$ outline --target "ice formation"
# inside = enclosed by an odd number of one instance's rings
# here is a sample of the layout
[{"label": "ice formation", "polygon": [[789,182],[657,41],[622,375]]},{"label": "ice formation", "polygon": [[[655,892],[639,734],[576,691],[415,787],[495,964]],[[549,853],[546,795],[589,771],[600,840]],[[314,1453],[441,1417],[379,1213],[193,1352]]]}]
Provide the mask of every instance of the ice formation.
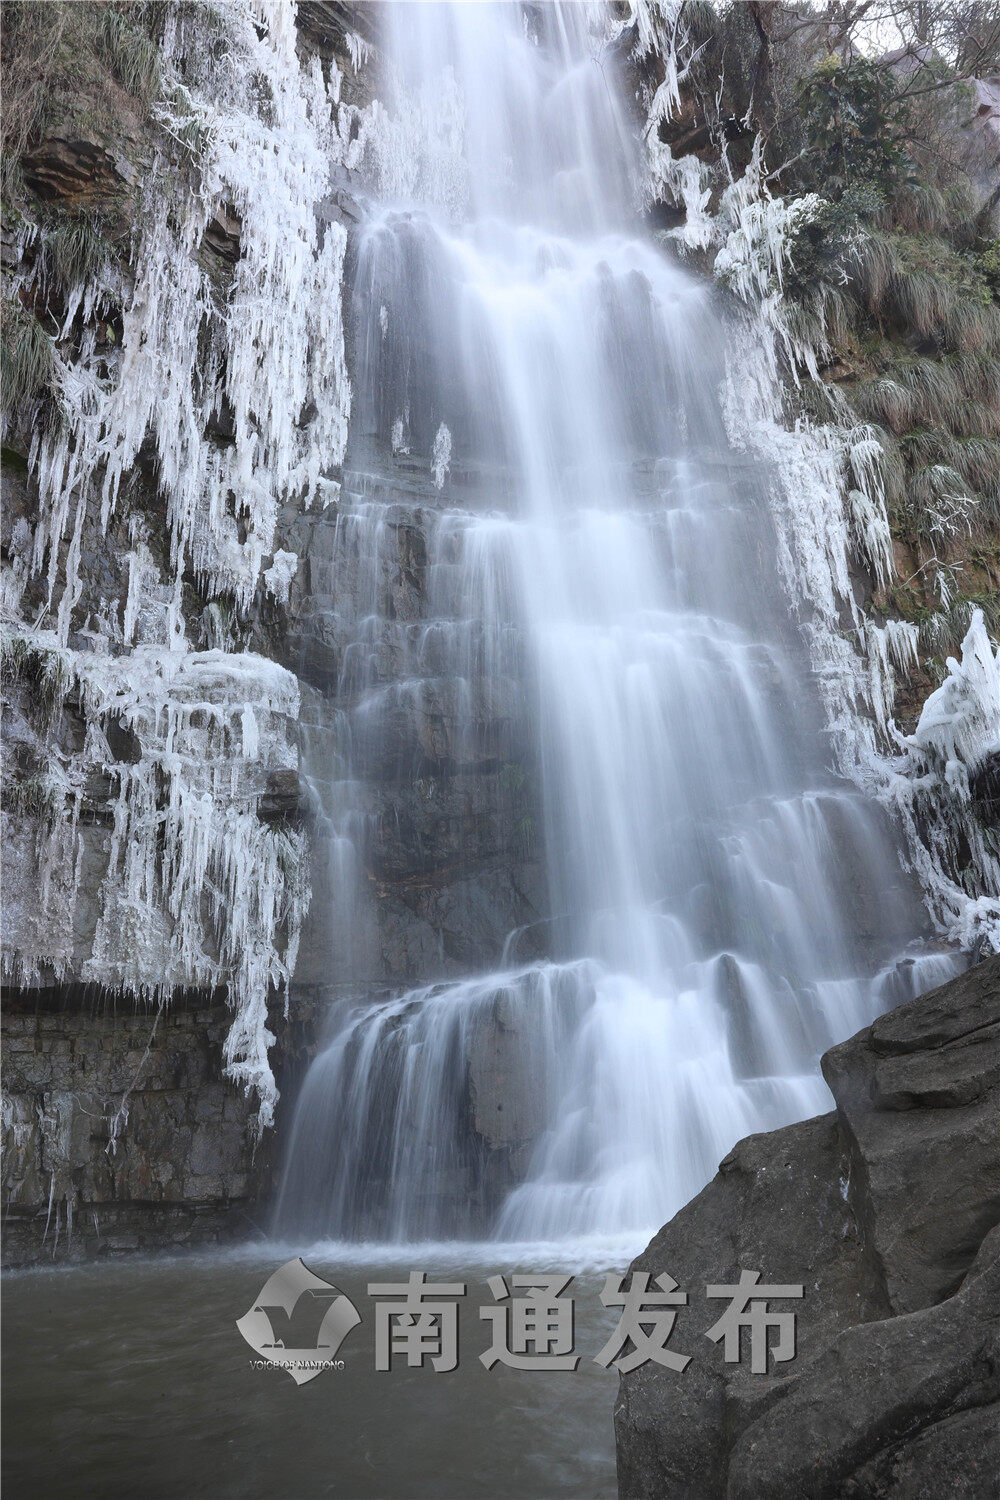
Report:
[{"label": "ice formation", "polygon": [[356,33],[349,33],[345,39],[353,70],[356,76],[369,60],[371,49],[368,42]]},{"label": "ice formation", "polygon": [[[266,999],[290,974],[306,893],[303,834],[261,822],[257,809],[271,771],[297,763],[288,728],[299,710],[296,679],[259,655],[193,648],[182,613],[182,574],[194,574],[204,595],[222,595],[237,612],[247,610],[261,585],[284,603],[298,559],[275,545],[279,508],[335,495],[351,406],[340,308],[346,230],[317,213],[335,167],[357,151],[336,65],[325,82],[318,59],[299,64],[294,6],[231,0],[223,6],[167,8],[158,117],[162,143],[144,196],[131,292],[95,283],[70,289],[66,324],[115,292],[124,303],[124,336],[109,357],[86,331],[76,357],[56,350],[54,383],[63,419],[36,437],[29,459],[40,491],[38,525],[19,547],[4,592],[7,617],[22,645],[54,664],[64,694],[77,695],[87,724],[83,753],[51,765],[40,851],[44,903],[55,901],[70,927],[80,868],[79,814],[86,776],[97,771],[112,777],[114,821],[93,949],[83,977],[142,996],[168,995],[176,985],[226,986],[236,1014],[225,1052],[228,1071],[257,1094],[261,1126],[271,1120],[276,1091],[267,1059]],[[121,506],[122,489],[143,444],[155,450],[158,489],[166,507],[170,555],[167,579],[141,536],[129,556],[126,602],[80,630],[81,558],[87,524],[106,528]],[[221,224],[239,243],[230,285],[221,288],[201,251],[207,232]],[[20,618],[19,600],[30,573],[46,576],[48,610],[30,626]],[[224,610],[209,602],[202,624],[213,649],[232,644]],[[122,764],[107,744],[110,726],[134,736],[139,758]],[[45,952],[12,958],[22,979],[41,957],[65,972],[70,954]],[[357,37],[349,46],[354,69],[364,64],[367,46]],[[224,409],[228,418],[221,442],[216,421]]]},{"label": "ice formation", "polygon": [[280,549],[275,552],[271,566],[264,571],[264,582],[268,591],[278,604],[287,604],[291,585],[298,567],[298,554]]},{"label": "ice formation", "polygon": [[903,741],[905,752],[888,782],[887,796],[893,799],[910,837],[915,866],[928,891],[932,912],[937,921],[968,947],[984,936],[996,944],[1000,926],[1000,864],[996,843],[988,839],[972,810],[969,777],[989,755],[997,756],[1000,724],[1000,654],[988,636],[981,610],[976,609],[963,643],[961,660],[949,657],[945,681],[926,699],[915,731]]},{"label": "ice formation", "polygon": [[[298,933],[307,903],[304,834],[262,822],[258,805],[273,772],[297,766],[297,751],[287,732],[298,713],[298,683],[282,666],[254,654],[191,650],[166,644],[140,644],[123,656],[59,646],[53,631],[27,635],[33,652],[50,657],[64,693],[77,699],[86,725],[83,749],[75,754],[50,754],[48,777],[53,795],[37,841],[41,892],[40,924],[70,930],[86,853],[79,818],[87,784],[95,775],[111,778],[111,830],[104,843],[96,930],[80,978],[148,999],[167,997],[177,988],[227,986],[236,1015],[225,1049],[228,1072],[257,1093],[261,1127],[271,1122],[276,1093],[268,1062],[267,999],[272,989],[283,989],[294,965]],[[47,952],[41,942],[35,955],[7,951],[13,978],[30,980],[40,958],[64,971],[71,955],[66,947]],[[109,739],[128,744],[127,759],[113,751]]]},{"label": "ice formation", "polygon": [[[79,594],[79,545],[89,507],[99,505],[103,524],[116,508],[121,484],[148,432],[155,442],[161,492],[166,499],[175,567],[191,566],[212,593],[230,590],[244,607],[253,597],[262,564],[272,551],[278,506],[286,497],[311,502],[323,471],[335,468],[343,456],[351,398],[343,349],[340,290],[346,231],[337,222],[318,229],[315,209],[344,150],[339,132],[339,74],[324,85],[318,62],[301,69],[295,54],[294,12],[282,5],[261,8],[242,3],[226,6],[227,48],[221,63],[209,46],[209,13],[168,13],[161,122],[171,144],[196,127],[203,143],[187,173],[178,173],[166,147],[154,171],[120,356],[106,377],[97,358],[58,362],[56,376],[65,422],[38,442],[33,458],[41,493],[42,522],[35,535],[34,567],[48,566],[50,603],[63,582],[57,625],[64,641]],[[222,306],[197,253],[211,222],[222,212],[238,221],[240,250],[231,290]],[[233,442],[222,447],[211,436],[212,418],[225,401],[232,411]],[[64,581],[59,578],[59,543],[71,535]]]}]

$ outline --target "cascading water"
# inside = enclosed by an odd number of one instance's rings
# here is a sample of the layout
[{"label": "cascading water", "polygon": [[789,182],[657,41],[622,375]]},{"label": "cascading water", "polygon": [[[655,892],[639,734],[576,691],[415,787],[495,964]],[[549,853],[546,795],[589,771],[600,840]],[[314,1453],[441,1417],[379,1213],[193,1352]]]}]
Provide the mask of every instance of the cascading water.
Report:
[{"label": "cascading water", "polygon": [[[645,238],[635,216],[636,145],[584,5],[530,7],[507,4],[389,7],[385,19],[399,108],[427,126],[404,183],[387,180],[358,236],[353,283],[356,408],[335,549],[346,732],[356,768],[387,758],[404,722],[427,756],[462,766],[517,757],[516,722],[525,699],[535,731],[550,909],[545,959],[523,959],[514,932],[503,971],[425,987],[377,1004],[343,998],[299,1099],[277,1218],[282,1233],[405,1239],[481,1234],[521,1240],[652,1229],[702,1186],[737,1138],[824,1109],[818,1055],[881,1010],[953,972],[949,956],[897,960],[922,923],[879,814],[829,772],[815,695],[776,574],[766,472],[729,449],[719,403],[727,330],[709,290]],[[386,554],[416,524],[424,551],[421,618],[401,617],[387,584]],[[418,454],[426,461],[423,491],[410,479]]]}]

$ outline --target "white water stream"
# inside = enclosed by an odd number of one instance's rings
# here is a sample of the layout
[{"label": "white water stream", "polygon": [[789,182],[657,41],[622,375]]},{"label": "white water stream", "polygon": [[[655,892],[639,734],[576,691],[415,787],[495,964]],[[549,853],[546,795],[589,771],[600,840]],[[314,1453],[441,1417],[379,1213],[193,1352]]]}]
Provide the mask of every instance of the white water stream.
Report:
[{"label": "white water stream", "polygon": [[[338,527],[357,618],[344,666],[355,758],[378,755],[402,717],[433,714],[447,701],[458,724],[448,753],[467,764],[484,754],[481,729],[527,699],[534,731],[553,934],[546,960],[508,966],[379,1003],[340,1002],[299,1100],[276,1225],[283,1235],[412,1239],[467,1235],[546,1240],[653,1230],[701,1187],[737,1138],[824,1110],[818,1056],[884,1008],[949,976],[955,961],[939,956],[898,963],[922,923],[879,812],[832,775],[806,660],[776,573],[766,470],[730,451],[719,406],[727,328],[710,288],[657,247],[634,213],[638,136],[585,4],[532,7],[534,35],[518,5],[404,4],[385,13],[398,109],[428,120],[428,138],[405,201],[383,194],[359,232],[353,295],[356,407],[352,437],[381,453],[388,479],[345,488]],[[404,452],[425,457],[425,604],[420,624],[399,620],[384,601],[383,554],[400,513],[390,470]],[[469,1058],[484,1048],[494,1056],[500,1107],[508,1109],[506,1177],[494,1175],[483,1101],[470,1096]],[[357,865],[341,833],[338,869]]]}]

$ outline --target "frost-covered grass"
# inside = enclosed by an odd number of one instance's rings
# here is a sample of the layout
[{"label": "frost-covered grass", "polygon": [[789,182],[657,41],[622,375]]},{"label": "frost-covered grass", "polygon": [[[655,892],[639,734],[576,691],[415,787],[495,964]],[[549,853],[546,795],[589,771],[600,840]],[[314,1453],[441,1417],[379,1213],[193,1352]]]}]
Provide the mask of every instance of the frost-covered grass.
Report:
[{"label": "frost-covered grass", "polygon": [[22,683],[28,686],[35,704],[50,718],[59,709],[73,686],[73,675],[67,651],[49,643],[33,633],[26,633],[4,626],[0,632],[0,669],[5,686],[10,687]]},{"label": "frost-covered grass", "polygon": [[47,386],[52,373],[54,362],[53,340],[44,330],[36,318],[21,309],[5,303],[3,311],[3,359],[0,365],[0,407],[5,418],[9,418],[21,403],[32,399]]},{"label": "frost-covered grass", "polygon": [[99,277],[107,262],[110,252],[108,243],[98,223],[85,213],[65,217],[43,237],[42,252],[46,260],[46,269],[64,289],[70,290]]},{"label": "frost-covered grass", "polygon": [[148,30],[135,22],[154,12],[154,6],[146,4],[123,7],[109,2],[96,7],[95,44],[124,88],[137,99],[148,103],[157,89],[160,73],[160,51]]}]

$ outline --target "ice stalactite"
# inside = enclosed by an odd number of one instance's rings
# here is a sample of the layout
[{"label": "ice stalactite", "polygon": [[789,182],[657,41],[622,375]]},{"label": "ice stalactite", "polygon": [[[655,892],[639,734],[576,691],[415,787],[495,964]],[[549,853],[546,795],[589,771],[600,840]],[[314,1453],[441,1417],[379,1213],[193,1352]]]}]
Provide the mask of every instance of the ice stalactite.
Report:
[{"label": "ice stalactite", "polygon": [[[97,905],[96,930],[79,978],[149,1000],[167,997],[178,988],[227,989],[236,1016],[225,1049],[227,1071],[256,1092],[261,1127],[271,1122],[276,1092],[266,1053],[273,1039],[266,1026],[268,995],[284,988],[294,966],[299,929],[308,902],[304,833],[270,825],[260,818],[260,802],[275,772],[297,767],[297,751],[287,731],[298,712],[298,685],[294,676],[275,663],[254,654],[187,650],[185,645],[142,643],[123,656],[60,647],[53,632],[36,632],[26,639],[35,653],[53,659],[63,693],[77,702],[86,728],[82,750],[61,757],[50,749],[51,802],[41,820],[38,847],[41,896],[38,924],[71,927],[85,853],[78,816],[93,778],[109,778],[111,823]],[[35,954],[9,948],[6,958],[12,980],[31,982],[42,959],[58,975],[71,961],[69,949],[47,953],[41,940]]]},{"label": "ice stalactite", "polygon": [[[888,506],[891,456],[884,432],[861,422],[832,391],[833,416],[825,422],[811,418],[786,391],[818,376],[828,350],[823,303],[804,321],[784,290],[797,236],[825,206],[816,193],[786,200],[769,189],[759,138],[745,172],[734,180],[725,159],[714,169],[693,158],[675,158],[659,136],[659,124],[680,108],[680,85],[691,54],[680,5],[633,0],[625,26],[633,28],[635,59],[659,56],[664,81],[646,97],[647,197],[685,208],[685,222],[670,234],[686,249],[716,247],[714,273],[743,309],[731,343],[726,409],[731,439],[771,464],[783,572],[801,617],[825,706],[828,728],[838,768],[893,809],[905,833],[907,857],[922,884],[930,912],[942,933],[966,947],[981,939],[1000,950],[1000,864],[975,810],[969,779],[1000,750],[1000,703],[995,652],[980,612],[975,613],[959,661],[949,660],[947,679],[927,700],[914,735],[902,737],[893,720],[897,678],[917,668],[918,629],[902,620],[868,620],[852,586],[852,564],[860,560],[878,587],[892,586],[896,573]],[[952,499],[941,526],[966,524],[968,502]],[[939,588],[948,590],[947,570],[939,569]]]},{"label": "ice stalactite", "polygon": [[918,666],[919,628],[911,622],[890,620],[881,625],[867,619],[864,626],[864,644],[869,674],[869,697],[879,731],[888,741],[893,737],[894,731],[892,716],[896,693],[896,671],[905,674]]},{"label": "ice stalactite", "polygon": [[848,511],[855,551],[867,562],[870,573],[880,587],[890,584],[895,574],[892,539],[887,510],[887,455],[876,429],[866,423],[847,433],[848,495]]},{"label": "ice stalactite", "polygon": [[[221,12],[228,29],[224,59],[215,58],[206,30],[220,23],[207,15],[170,12],[164,47],[164,101],[158,109],[167,142],[153,172],[120,354],[105,375],[106,359],[58,360],[56,379],[64,422],[38,441],[33,457],[40,488],[41,521],[35,536],[35,568],[48,564],[51,602],[60,583],[60,542],[71,535],[57,629],[65,641],[79,593],[79,547],[89,507],[97,504],[106,525],[147,434],[155,443],[159,488],[166,501],[175,568],[191,567],[212,594],[229,590],[244,607],[253,599],[262,564],[272,551],[278,507],[286,497],[311,502],[323,471],[339,465],[346,442],[350,392],[344,357],[340,290],[346,234],[339,222],[317,228],[317,210],[342,149],[338,128],[339,75],[325,86],[317,59],[304,70],[295,56],[294,14],[281,5],[259,12],[266,30],[258,36],[256,8],[235,3]],[[223,305],[198,254],[206,233],[221,214],[238,225],[239,249],[232,285]],[[230,410],[233,441],[222,447],[211,435],[212,417],[225,402]],[[177,146],[191,139],[199,143],[178,172]]]},{"label": "ice stalactite", "polygon": [[358,74],[368,61],[371,54],[370,44],[357,33],[349,33],[345,39],[354,74]]},{"label": "ice stalactite", "polygon": [[[321,209],[334,171],[359,151],[335,64],[326,81],[317,58],[299,62],[294,6],[231,0],[220,6],[167,8],[157,120],[160,143],[142,200],[131,288],[81,284],[68,292],[66,323],[113,295],[123,307],[123,337],[110,352],[85,331],[75,350],[56,342],[52,380],[61,418],[38,432],[28,459],[38,487],[38,522],[20,546],[4,595],[14,648],[56,664],[61,696],[75,695],[86,723],[83,750],[63,757],[51,744],[38,850],[44,901],[71,930],[83,849],[77,824],[89,776],[110,780],[112,828],[93,944],[81,977],[142,997],[167,997],[177,986],[226,987],[236,1017],[224,1052],[228,1072],[257,1095],[261,1127],[271,1121],[276,1092],[268,1059],[267,996],[287,985],[307,896],[305,835],[261,820],[260,807],[269,774],[296,767],[292,723],[299,712],[296,678],[260,655],[232,653],[228,616],[246,613],[262,587],[284,604],[298,559],[274,544],[281,505],[326,503],[337,494],[352,396],[344,356],[341,283],[347,231]],[[154,468],[168,535],[166,564],[157,563],[144,536],[134,536],[125,601],[92,608],[83,562],[88,532],[114,524],[141,451]],[[41,963],[57,975],[72,970],[70,949],[50,950],[12,954],[14,977],[29,981]],[[197,650],[182,609],[184,575],[208,601],[200,627],[214,649]],[[18,603],[31,575],[44,577],[48,610],[27,624]],[[228,237],[231,272],[221,270],[203,248],[214,237]],[[125,762],[108,743],[125,735],[131,748]],[[355,69],[365,62],[366,43],[349,47]]]},{"label": "ice stalactite", "polygon": [[814,220],[823,200],[811,193],[787,203],[778,198],[746,191],[749,185],[758,191],[763,188],[759,151],[756,147],[746,177],[731,185],[722,198],[722,225],[731,225],[717,253],[715,263],[715,276],[745,303],[756,307],[759,315],[780,342],[796,384],[803,369],[814,379],[818,377],[818,359],[823,350],[797,336],[787,322],[784,289],[785,274],[790,265],[794,239],[803,227]]},{"label": "ice stalactite", "polygon": [[633,59],[640,64],[653,55],[663,61],[664,78],[646,100],[646,120],[643,128],[647,173],[642,196],[650,203],[666,202],[684,209],[683,223],[668,233],[690,250],[706,250],[715,240],[715,226],[709,208],[712,195],[711,172],[694,155],[675,158],[669,145],[660,138],[659,127],[681,108],[680,86],[686,72],[680,61],[686,47],[682,5],[669,0],[630,0],[628,15],[608,20],[608,40],[617,41],[624,33],[634,32]]}]

